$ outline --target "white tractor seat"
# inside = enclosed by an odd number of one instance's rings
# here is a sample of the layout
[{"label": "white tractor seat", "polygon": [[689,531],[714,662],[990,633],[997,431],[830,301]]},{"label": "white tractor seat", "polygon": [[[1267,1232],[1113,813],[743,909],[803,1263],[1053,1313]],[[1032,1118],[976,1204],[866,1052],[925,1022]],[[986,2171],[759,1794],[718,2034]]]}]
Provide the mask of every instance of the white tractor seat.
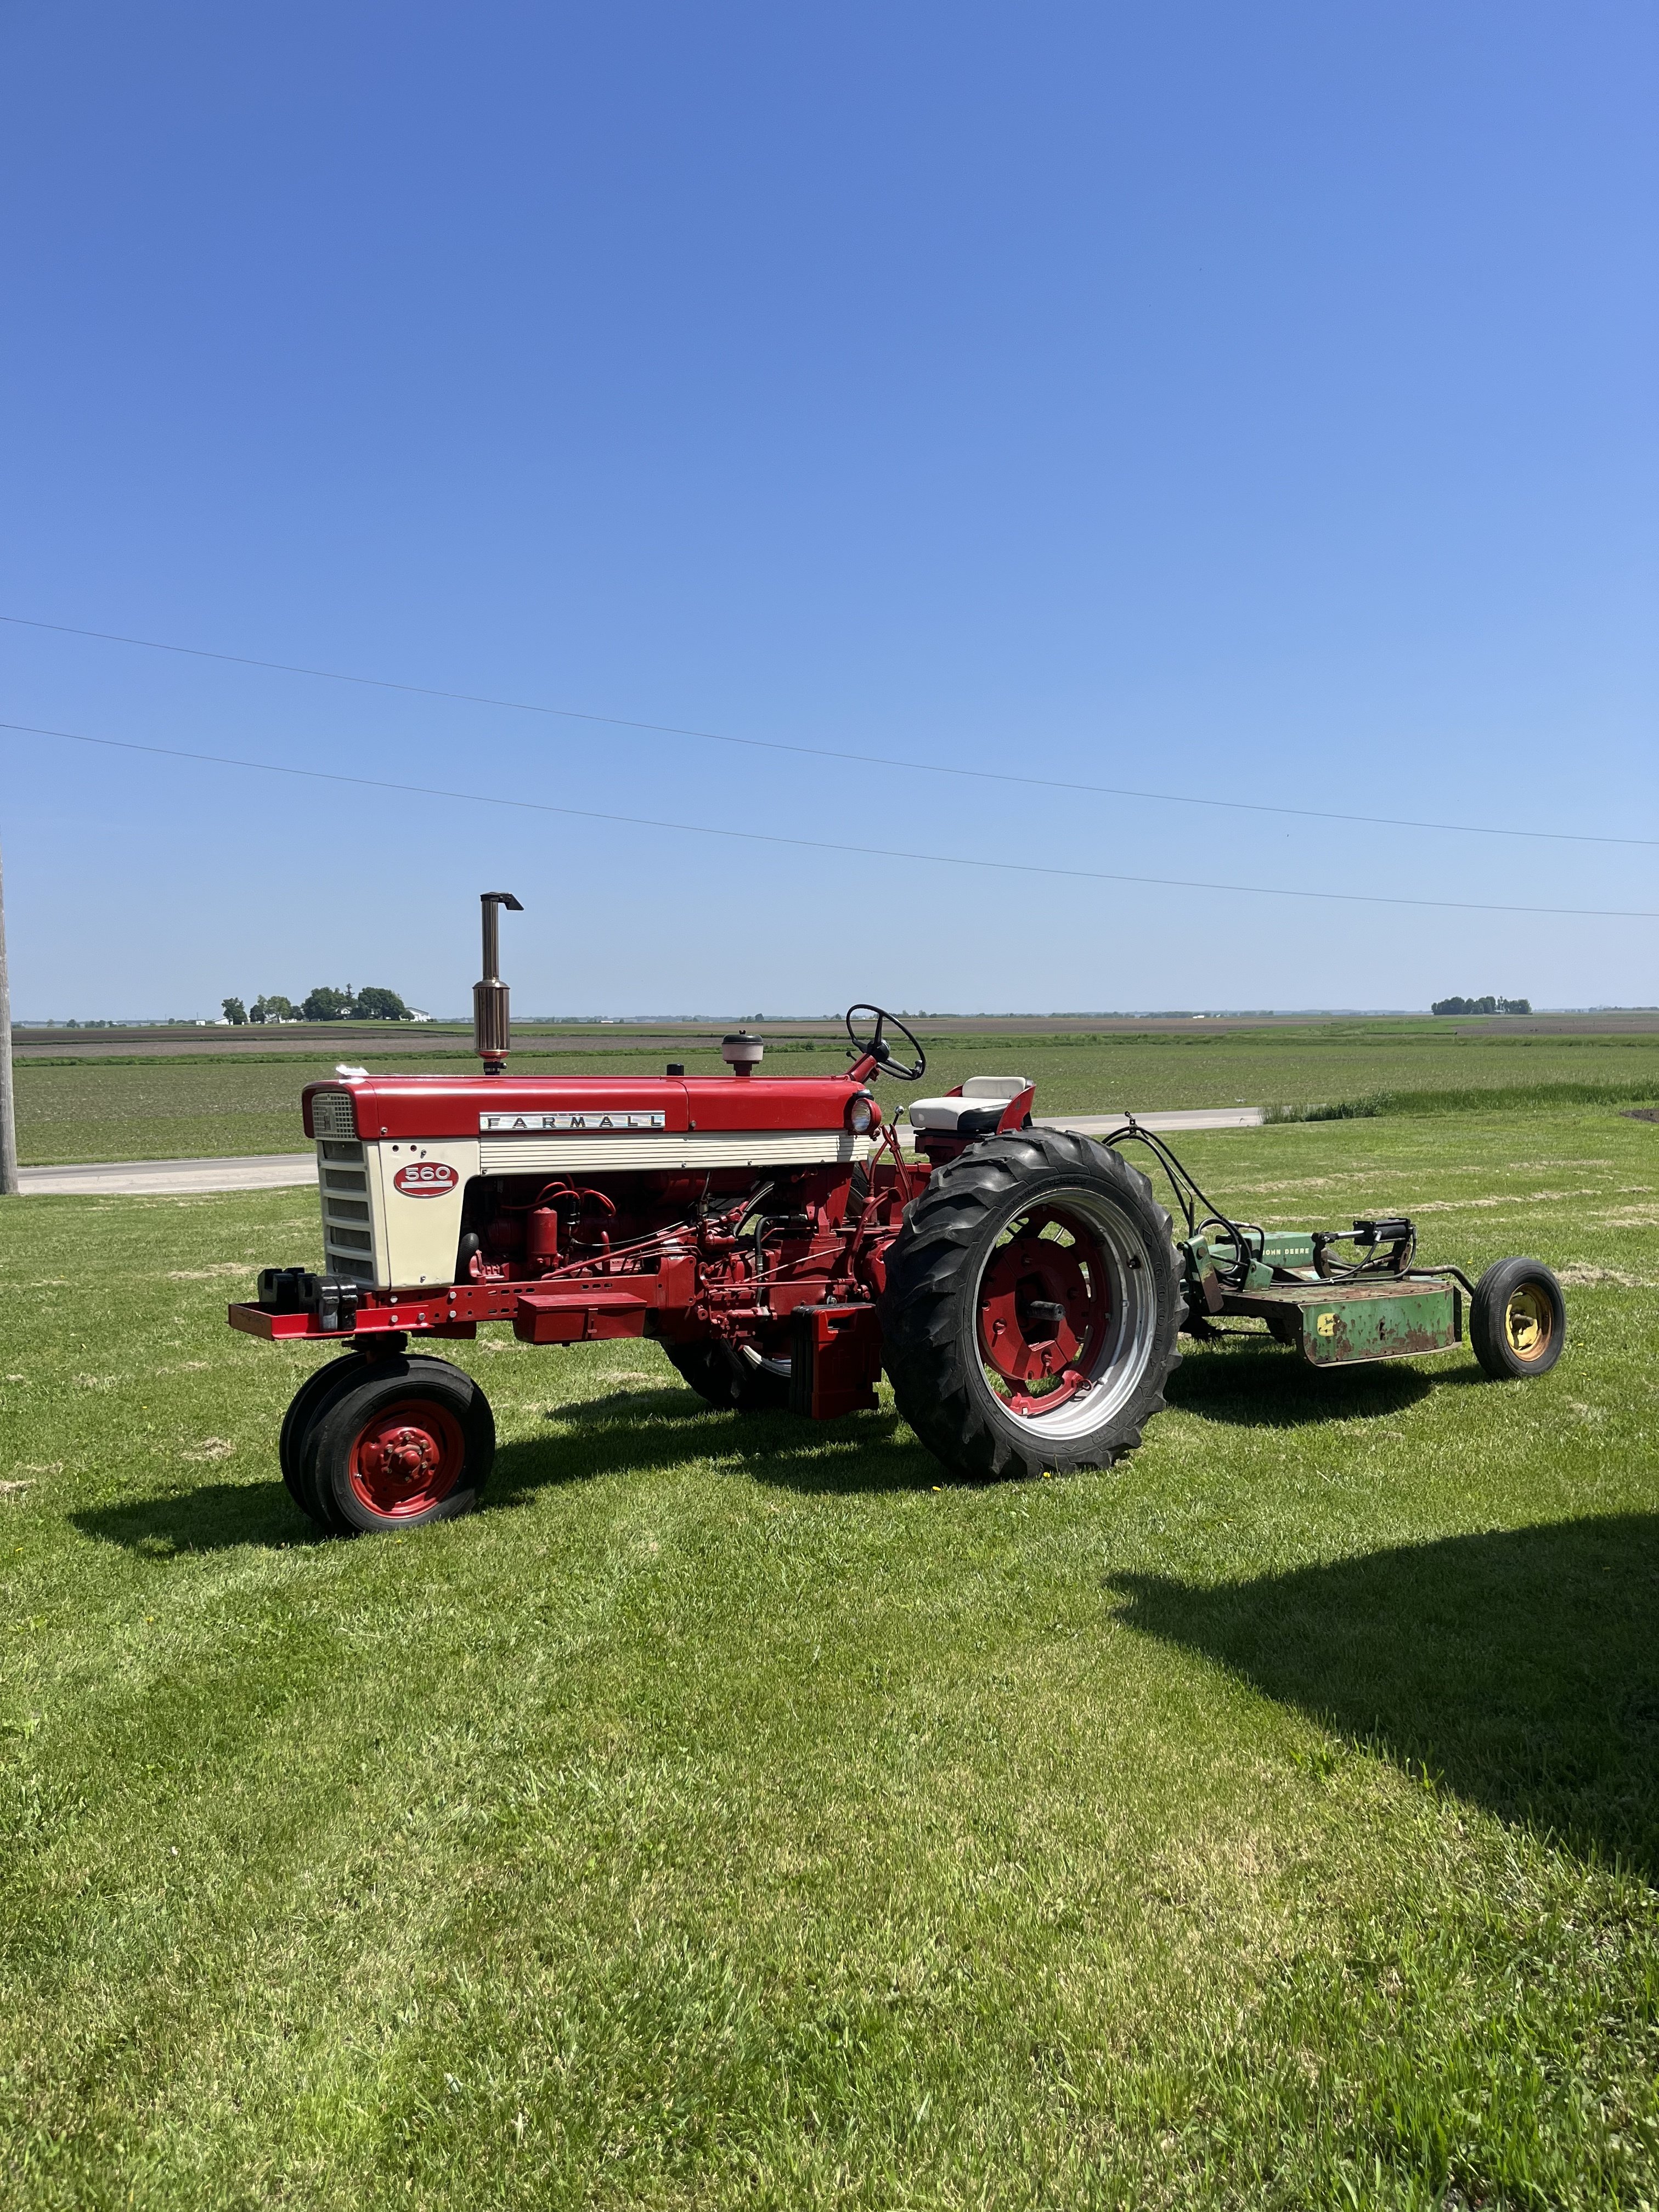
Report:
[{"label": "white tractor seat", "polygon": [[963,1085],[963,1095],[912,1100],[908,1107],[910,1124],[916,1131],[962,1134],[983,1134],[994,1131],[1009,1101],[1030,1086],[1028,1079],[1020,1076],[969,1078]]}]

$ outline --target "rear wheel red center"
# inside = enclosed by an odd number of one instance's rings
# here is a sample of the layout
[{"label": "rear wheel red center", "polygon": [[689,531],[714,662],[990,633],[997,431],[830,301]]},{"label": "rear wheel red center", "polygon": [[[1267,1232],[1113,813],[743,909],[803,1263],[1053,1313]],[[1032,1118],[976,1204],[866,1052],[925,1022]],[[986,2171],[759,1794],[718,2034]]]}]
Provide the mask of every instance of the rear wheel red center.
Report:
[{"label": "rear wheel red center", "polygon": [[1064,1206],[1039,1206],[1013,1220],[994,1251],[980,1282],[978,1317],[981,1350],[988,1380],[1008,1410],[1020,1415],[1050,1414],[1067,1400],[1091,1387],[1087,1370],[1113,1316],[1109,1276],[1097,1233],[1089,1221]]},{"label": "rear wheel red center", "polygon": [[365,1505],[378,1515],[395,1518],[424,1513],[447,1496],[459,1480],[465,1463],[465,1446],[459,1424],[447,1407],[435,1401],[412,1399],[380,1409],[359,1433],[351,1447],[348,1470],[352,1487]]},{"label": "rear wheel red center", "polygon": [[1162,1408],[1164,1381],[1177,1360],[1176,1330],[1184,1300],[1169,1217],[1155,1201],[1147,1179],[1114,1152],[1073,1133],[1035,1128],[990,1136],[933,1170],[888,1255],[881,1312],[884,1357],[899,1413],[948,1467],[974,1478],[1108,1467],[1138,1443],[1144,1422]]}]

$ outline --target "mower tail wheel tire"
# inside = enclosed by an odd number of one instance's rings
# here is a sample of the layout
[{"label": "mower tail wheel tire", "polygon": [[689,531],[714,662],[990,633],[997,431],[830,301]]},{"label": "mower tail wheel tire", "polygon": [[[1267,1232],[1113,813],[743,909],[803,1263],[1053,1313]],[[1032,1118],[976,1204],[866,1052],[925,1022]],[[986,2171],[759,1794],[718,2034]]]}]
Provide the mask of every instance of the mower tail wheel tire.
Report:
[{"label": "mower tail wheel tire", "polygon": [[764,1413],[787,1409],[790,1399],[788,1362],[748,1360],[740,1351],[734,1357],[716,1343],[665,1344],[661,1347],[682,1379],[712,1407],[744,1413]]},{"label": "mower tail wheel tire", "polygon": [[1490,1377],[1501,1380],[1526,1378],[1547,1372],[1559,1360],[1565,1341],[1565,1306],[1559,1283],[1549,1267],[1532,1258],[1515,1257],[1496,1262],[1485,1272],[1476,1286],[1470,1315],[1470,1341],[1477,1359]]},{"label": "mower tail wheel tire", "polygon": [[356,1349],[317,1368],[300,1386],[283,1416],[278,1443],[279,1463],[286,1487],[301,1510],[312,1513],[301,1488],[301,1462],[305,1433],[320,1405],[349,1375],[356,1373],[367,1364],[366,1354]]},{"label": "mower tail wheel tire", "polygon": [[1111,1150],[1068,1133],[1035,1128],[987,1139],[933,1176],[888,1256],[881,1310],[884,1361],[900,1411],[923,1443],[953,1473],[980,1479],[1108,1467],[1138,1444],[1145,1423],[1161,1409],[1187,1308],[1168,1215],[1154,1199],[1149,1180]]},{"label": "mower tail wheel tire", "polygon": [[300,1474],[303,1499],[320,1524],[337,1534],[374,1533],[412,1528],[466,1513],[477,1506],[495,1458],[494,1420],[484,1394],[466,1373],[449,1363],[428,1357],[396,1355],[365,1364],[358,1376],[347,1376],[314,1414],[301,1449]]}]

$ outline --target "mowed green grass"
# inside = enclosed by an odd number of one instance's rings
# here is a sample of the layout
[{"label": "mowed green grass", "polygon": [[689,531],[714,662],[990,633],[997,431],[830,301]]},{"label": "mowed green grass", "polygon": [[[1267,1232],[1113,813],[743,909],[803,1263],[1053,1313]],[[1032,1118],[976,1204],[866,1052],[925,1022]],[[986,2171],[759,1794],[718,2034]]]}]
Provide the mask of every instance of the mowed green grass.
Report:
[{"label": "mowed green grass", "polygon": [[489,1389],[502,1443],[489,1510],[396,1540],[318,1541],[286,1498],[273,1453],[283,1406],[316,1358],[230,1334],[222,1311],[263,1262],[317,1260],[313,1204],[298,1194],[6,1203],[0,1221],[0,1583],[4,1588],[0,2190],[16,2206],[1316,2206],[1650,2205],[1659,2195],[1659,1389],[1651,1357],[1659,1255],[1659,1127],[1584,1114],[1285,1127],[1194,1140],[1191,1164],[1218,1196],[1286,1224],[1409,1206],[1435,1258],[1538,1253],[1569,1280],[1571,1347],[1548,1379],[1492,1386],[1467,1356],[1321,1376],[1246,1340],[1192,1352],[1140,1452],[1107,1474],[985,1488],[948,1482],[888,1409],[822,1429],[705,1409],[647,1343],[542,1352],[497,1334],[453,1350]]},{"label": "mowed green grass", "polygon": [[[1526,1112],[1578,1101],[1659,1101],[1659,1033],[1569,1037],[1486,1036],[1448,1022],[1406,1019],[1332,1022],[1303,1028],[1103,1036],[934,1036],[920,1024],[928,1057],[926,1089],[946,1089],[973,1072],[1021,1073],[1037,1082],[1039,1114],[1249,1104],[1267,1107],[1370,1100],[1386,1091],[1393,1111],[1439,1111],[1489,1103]],[[304,1149],[298,1097],[305,1082],[331,1074],[337,1060],[362,1055],[361,1040],[310,1056],[19,1063],[17,1076],[20,1156],[28,1164],[268,1153]],[[517,1073],[648,1077],[662,1072],[663,1054],[571,1050],[552,1054],[522,1048],[513,1056]],[[844,1051],[829,1040],[791,1039],[785,1034],[769,1044],[765,1074],[830,1074],[846,1067]],[[477,1071],[470,1054],[399,1056],[392,1044],[365,1060],[371,1069],[464,1075]],[[717,1052],[675,1051],[694,1075],[725,1073]],[[902,1101],[902,1087],[888,1085],[889,1102]]]}]

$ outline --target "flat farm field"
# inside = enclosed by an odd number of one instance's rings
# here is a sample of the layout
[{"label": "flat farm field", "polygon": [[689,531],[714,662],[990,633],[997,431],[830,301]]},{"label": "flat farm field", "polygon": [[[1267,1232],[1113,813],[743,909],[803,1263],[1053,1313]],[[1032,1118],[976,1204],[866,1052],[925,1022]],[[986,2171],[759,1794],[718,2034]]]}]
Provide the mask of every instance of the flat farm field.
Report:
[{"label": "flat farm field", "polygon": [[[1431,1019],[1401,1018],[1227,1030],[1194,1024],[1190,1034],[935,1034],[919,1024],[929,1060],[926,1089],[945,1089],[971,1073],[1022,1073],[1037,1082],[1039,1114],[1249,1104],[1301,1113],[1311,1107],[1395,1115],[1504,1108],[1520,1114],[1584,1103],[1659,1103],[1659,1030],[1522,1036]],[[469,1074],[478,1066],[468,1050],[398,1054],[393,1040],[373,1052],[358,1036],[307,1057],[296,1054],[20,1061],[16,1077],[21,1158],[28,1164],[273,1153],[306,1149],[297,1101],[304,1082],[329,1075],[341,1057],[380,1072]],[[512,1066],[523,1073],[639,1076],[661,1073],[663,1050],[633,1051],[609,1048],[515,1052]],[[843,1049],[832,1039],[773,1035],[762,1074],[830,1073],[846,1066]],[[675,1045],[671,1053],[696,1075],[724,1073],[718,1051]],[[902,1086],[885,1085],[889,1104],[903,1097]]]},{"label": "flat farm field", "polygon": [[1191,1164],[1216,1196],[1287,1225],[1407,1207],[1433,1260],[1536,1253],[1565,1274],[1571,1331],[1562,1364],[1535,1383],[1488,1384],[1467,1355],[1317,1376],[1259,1339],[1193,1348],[1140,1451],[1109,1474],[986,1488],[947,1482],[889,1409],[821,1429],[709,1411],[647,1344],[539,1352],[499,1336],[454,1347],[494,1400],[502,1445],[489,1510],[397,1540],[317,1541],[277,1477],[276,1423],[309,1358],[229,1334],[222,1310],[263,1262],[318,1260],[313,1203],[290,1193],[171,1200],[18,1200],[0,1209],[0,1579],[6,1597],[0,1731],[0,2194],[17,2207],[1629,2207],[1659,2202],[1659,1398],[1651,1352],[1659,1260],[1659,1127],[1584,1109],[1295,1124],[1194,1139]]}]

